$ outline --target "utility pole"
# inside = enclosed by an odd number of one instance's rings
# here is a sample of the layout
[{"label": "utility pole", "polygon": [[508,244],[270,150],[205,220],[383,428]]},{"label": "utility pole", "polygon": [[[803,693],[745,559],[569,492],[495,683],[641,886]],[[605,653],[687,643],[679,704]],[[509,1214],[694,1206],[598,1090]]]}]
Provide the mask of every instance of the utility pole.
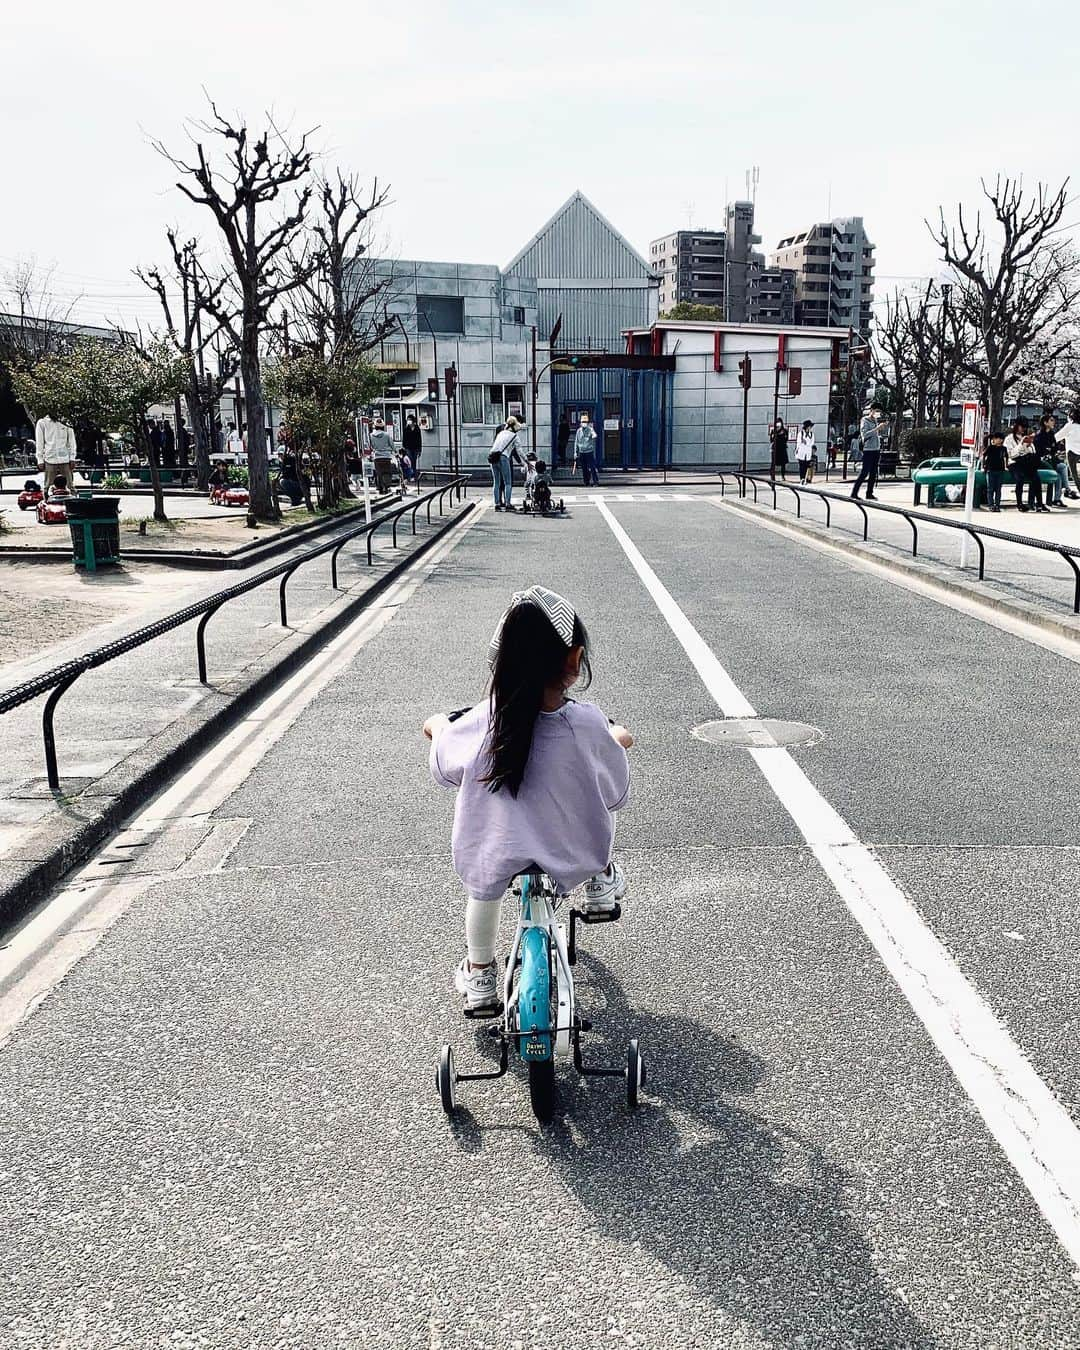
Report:
[{"label": "utility pole", "polygon": [[951,292],[951,283],[941,283],[941,309],[939,339],[938,374],[938,426],[943,427],[947,424],[948,410],[945,404],[944,373],[945,353],[945,339],[949,300]]},{"label": "utility pole", "polygon": [[849,325],[849,333],[847,349],[846,378],[846,384],[844,404],[845,408],[844,441],[843,478],[846,482],[847,475],[848,455],[851,434],[850,428],[854,412],[853,367],[853,345],[854,331]]},{"label": "utility pole", "polygon": [[[779,360],[775,364],[774,396],[772,428],[774,434],[778,417],[778,405],[781,365]],[[770,479],[775,481],[775,453],[770,453]],[[770,445],[772,440],[770,435]]]},{"label": "utility pole", "polygon": [[531,325],[531,363],[530,374],[531,396],[531,448],[535,458],[537,452],[537,330],[536,325]]}]

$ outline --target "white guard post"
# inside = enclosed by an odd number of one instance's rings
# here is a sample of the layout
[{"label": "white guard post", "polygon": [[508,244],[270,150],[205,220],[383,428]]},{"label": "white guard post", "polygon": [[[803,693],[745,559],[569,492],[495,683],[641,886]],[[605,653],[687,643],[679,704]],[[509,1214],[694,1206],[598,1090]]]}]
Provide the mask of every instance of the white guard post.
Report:
[{"label": "white guard post", "polygon": [[[975,474],[977,461],[982,442],[982,408],[978,402],[965,402],[963,406],[963,415],[961,437],[961,462],[967,469],[965,496],[965,523],[972,523],[975,489]],[[962,569],[966,566],[969,537],[966,530],[962,536],[960,564]]]},{"label": "white guard post", "polygon": [[365,515],[365,523],[370,525],[372,518],[368,476],[366,472],[361,435],[361,427],[359,415],[355,419],[356,446],[360,462]]}]

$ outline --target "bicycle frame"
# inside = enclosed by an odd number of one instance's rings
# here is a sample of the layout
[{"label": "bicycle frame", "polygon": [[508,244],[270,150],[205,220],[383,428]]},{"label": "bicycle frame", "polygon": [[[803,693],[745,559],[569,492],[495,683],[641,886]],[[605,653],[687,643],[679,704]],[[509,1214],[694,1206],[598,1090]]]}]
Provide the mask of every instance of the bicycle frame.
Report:
[{"label": "bicycle frame", "polygon": [[[553,1053],[565,1054],[569,1051],[573,1026],[573,983],[564,927],[557,922],[551,894],[540,872],[529,872],[522,877],[520,917],[504,974],[504,1035],[517,1040],[522,1059],[535,1062],[552,1058]],[[555,949],[556,1025],[551,1025],[552,941]],[[515,988],[513,976],[520,956],[520,977]]]}]

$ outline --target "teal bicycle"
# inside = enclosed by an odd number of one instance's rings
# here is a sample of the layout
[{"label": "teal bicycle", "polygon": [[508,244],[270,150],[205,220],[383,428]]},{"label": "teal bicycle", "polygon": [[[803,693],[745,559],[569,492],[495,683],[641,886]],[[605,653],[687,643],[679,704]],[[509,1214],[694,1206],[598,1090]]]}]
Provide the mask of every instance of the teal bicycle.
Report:
[{"label": "teal bicycle", "polygon": [[467,1017],[500,1018],[491,1031],[500,1049],[499,1068],[490,1072],[458,1073],[453,1048],[445,1043],[441,1049],[436,1070],[436,1085],[444,1111],[451,1115],[457,1108],[456,1085],[502,1078],[508,1072],[512,1050],[527,1068],[531,1106],[538,1120],[550,1121],[555,1109],[557,1059],[569,1059],[578,1073],[584,1076],[624,1078],[628,1108],[635,1109],[646,1080],[645,1063],[635,1038],[628,1043],[625,1065],[616,1068],[584,1064],[580,1037],[593,1027],[577,1013],[572,967],[576,964],[578,926],[617,921],[621,916],[620,906],[598,914],[569,909],[569,928],[556,918],[560,898],[550,876],[533,866],[520,874],[520,905],[518,925],[505,968],[502,1003],[493,1008],[465,1012]]}]

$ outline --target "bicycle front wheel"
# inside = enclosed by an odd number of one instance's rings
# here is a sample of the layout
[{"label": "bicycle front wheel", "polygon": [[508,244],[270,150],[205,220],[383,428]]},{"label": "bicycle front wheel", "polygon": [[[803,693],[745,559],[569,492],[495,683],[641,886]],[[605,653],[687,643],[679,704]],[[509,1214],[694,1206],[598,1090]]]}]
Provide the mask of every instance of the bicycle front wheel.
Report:
[{"label": "bicycle front wheel", "polygon": [[530,1063],[528,1065],[530,1101],[534,1114],[538,1120],[545,1123],[550,1121],[554,1113],[555,1105],[555,1067],[552,1059]]}]

